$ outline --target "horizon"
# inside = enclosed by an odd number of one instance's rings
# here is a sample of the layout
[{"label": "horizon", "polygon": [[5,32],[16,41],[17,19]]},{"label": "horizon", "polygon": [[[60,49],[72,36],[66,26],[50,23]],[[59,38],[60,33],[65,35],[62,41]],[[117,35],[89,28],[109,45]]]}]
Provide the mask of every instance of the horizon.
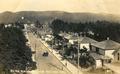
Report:
[{"label": "horizon", "polygon": [[63,11],[53,11],[55,10],[51,11],[39,11],[35,10],[37,11],[6,11],[0,12],[0,14],[8,12],[12,13],[25,12],[60,12],[73,14],[96,14],[100,15],[98,14],[103,15],[109,15],[118,16],[119,18],[120,14],[116,14],[106,13],[101,13],[89,12],[75,12]]}]

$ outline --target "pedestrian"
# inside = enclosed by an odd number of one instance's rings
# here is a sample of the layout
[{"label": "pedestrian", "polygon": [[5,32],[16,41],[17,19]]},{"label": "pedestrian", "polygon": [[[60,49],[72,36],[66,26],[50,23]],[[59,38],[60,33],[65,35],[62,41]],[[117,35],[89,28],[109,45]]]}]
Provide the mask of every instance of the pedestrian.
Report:
[{"label": "pedestrian", "polygon": [[63,70],[63,66],[62,69],[60,70]]},{"label": "pedestrian", "polygon": [[65,66],[67,66],[67,62],[66,61]]}]

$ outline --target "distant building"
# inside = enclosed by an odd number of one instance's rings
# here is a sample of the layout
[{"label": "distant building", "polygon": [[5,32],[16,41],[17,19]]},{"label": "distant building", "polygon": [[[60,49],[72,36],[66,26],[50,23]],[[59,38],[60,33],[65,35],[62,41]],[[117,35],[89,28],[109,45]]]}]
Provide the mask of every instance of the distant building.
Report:
[{"label": "distant building", "polygon": [[47,35],[44,37],[45,41],[50,41],[55,37],[52,35]]},{"label": "distant building", "polygon": [[66,39],[70,40],[72,36],[73,35],[68,34],[64,34],[63,38],[64,37]]},{"label": "distant building", "polygon": [[4,25],[5,28],[10,27],[13,25],[11,24],[8,24]]},{"label": "distant building", "polygon": [[73,37],[70,38],[69,41],[70,44],[76,44],[74,43],[78,42],[78,37],[73,36]]},{"label": "distant building", "polygon": [[31,27],[35,27],[35,24],[30,24]]},{"label": "distant building", "polygon": [[65,33],[60,33],[59,36],[63,37],[65,39],[71,44],[73,44],[78,41],[78,38],[69,34]]},{"label": "distant building", "polygon": [[74,44],[79,42],[80,46],[80,49],[84,49],[82,48],[85,47],[88,49],[89,52],[91,45],[91,43],[96,43],[97,41],[88,37],[84,36],[86,37],[79,36],[81,37],[71,35],[66,33],[60,33],[62,34],[58,34],[68,40],[70,44]]}]

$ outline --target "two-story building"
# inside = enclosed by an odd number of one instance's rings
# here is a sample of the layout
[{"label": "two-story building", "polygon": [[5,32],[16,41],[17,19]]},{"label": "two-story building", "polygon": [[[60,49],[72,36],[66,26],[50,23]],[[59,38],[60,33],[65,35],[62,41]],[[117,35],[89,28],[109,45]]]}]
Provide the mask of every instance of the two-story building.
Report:
[{"label": "two-story building", "polygon": [[[116,50],[119,50],[120,46],[120,44],[119,43],[112,40],[107,39],[107,40],[95,43],[93,43],[92,42],[90,51],[95,53],[99,55],[100,56],[102,56],[98,59],[96,59],[102,62],[99,62],[101,64],[102,63],[103,66],[104,64],[105,63],[110,63],[114,61],[115,59],[116,61],[116,57],[118,61],[120,56],[120,55],[116,53],[120,53]],[[117,54],[117,55],[116,56],[116,54]],[[93,57],[94,57],[94,56],[93,55]]]},{"label": "two-story building", "polygon": [[112,59],[114,59],[114,55],[112,53],[120,48],[120,44],[119,43],[112,40],[105,40],[105,41],[94,43],[91,44],[92,48],[91,47],[91,51],[94,51],[99,54],[110,57]]}]

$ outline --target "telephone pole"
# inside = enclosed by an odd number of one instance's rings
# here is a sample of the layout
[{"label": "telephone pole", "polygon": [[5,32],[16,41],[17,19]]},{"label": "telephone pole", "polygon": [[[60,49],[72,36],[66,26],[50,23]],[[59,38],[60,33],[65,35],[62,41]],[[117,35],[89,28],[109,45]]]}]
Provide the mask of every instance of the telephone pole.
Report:
[{"label": "telephone pole", "polygon": [[35,61],[36,59],[36,42],[35,44]]},{"label": "telephone pole", "polygon": [[78,63],[78,74],[79,74],[79,57],[80,59],[79,55],[80,57],[79,52],[80,46],[79,35],[78,38],[78,61],[77,59]]}]

